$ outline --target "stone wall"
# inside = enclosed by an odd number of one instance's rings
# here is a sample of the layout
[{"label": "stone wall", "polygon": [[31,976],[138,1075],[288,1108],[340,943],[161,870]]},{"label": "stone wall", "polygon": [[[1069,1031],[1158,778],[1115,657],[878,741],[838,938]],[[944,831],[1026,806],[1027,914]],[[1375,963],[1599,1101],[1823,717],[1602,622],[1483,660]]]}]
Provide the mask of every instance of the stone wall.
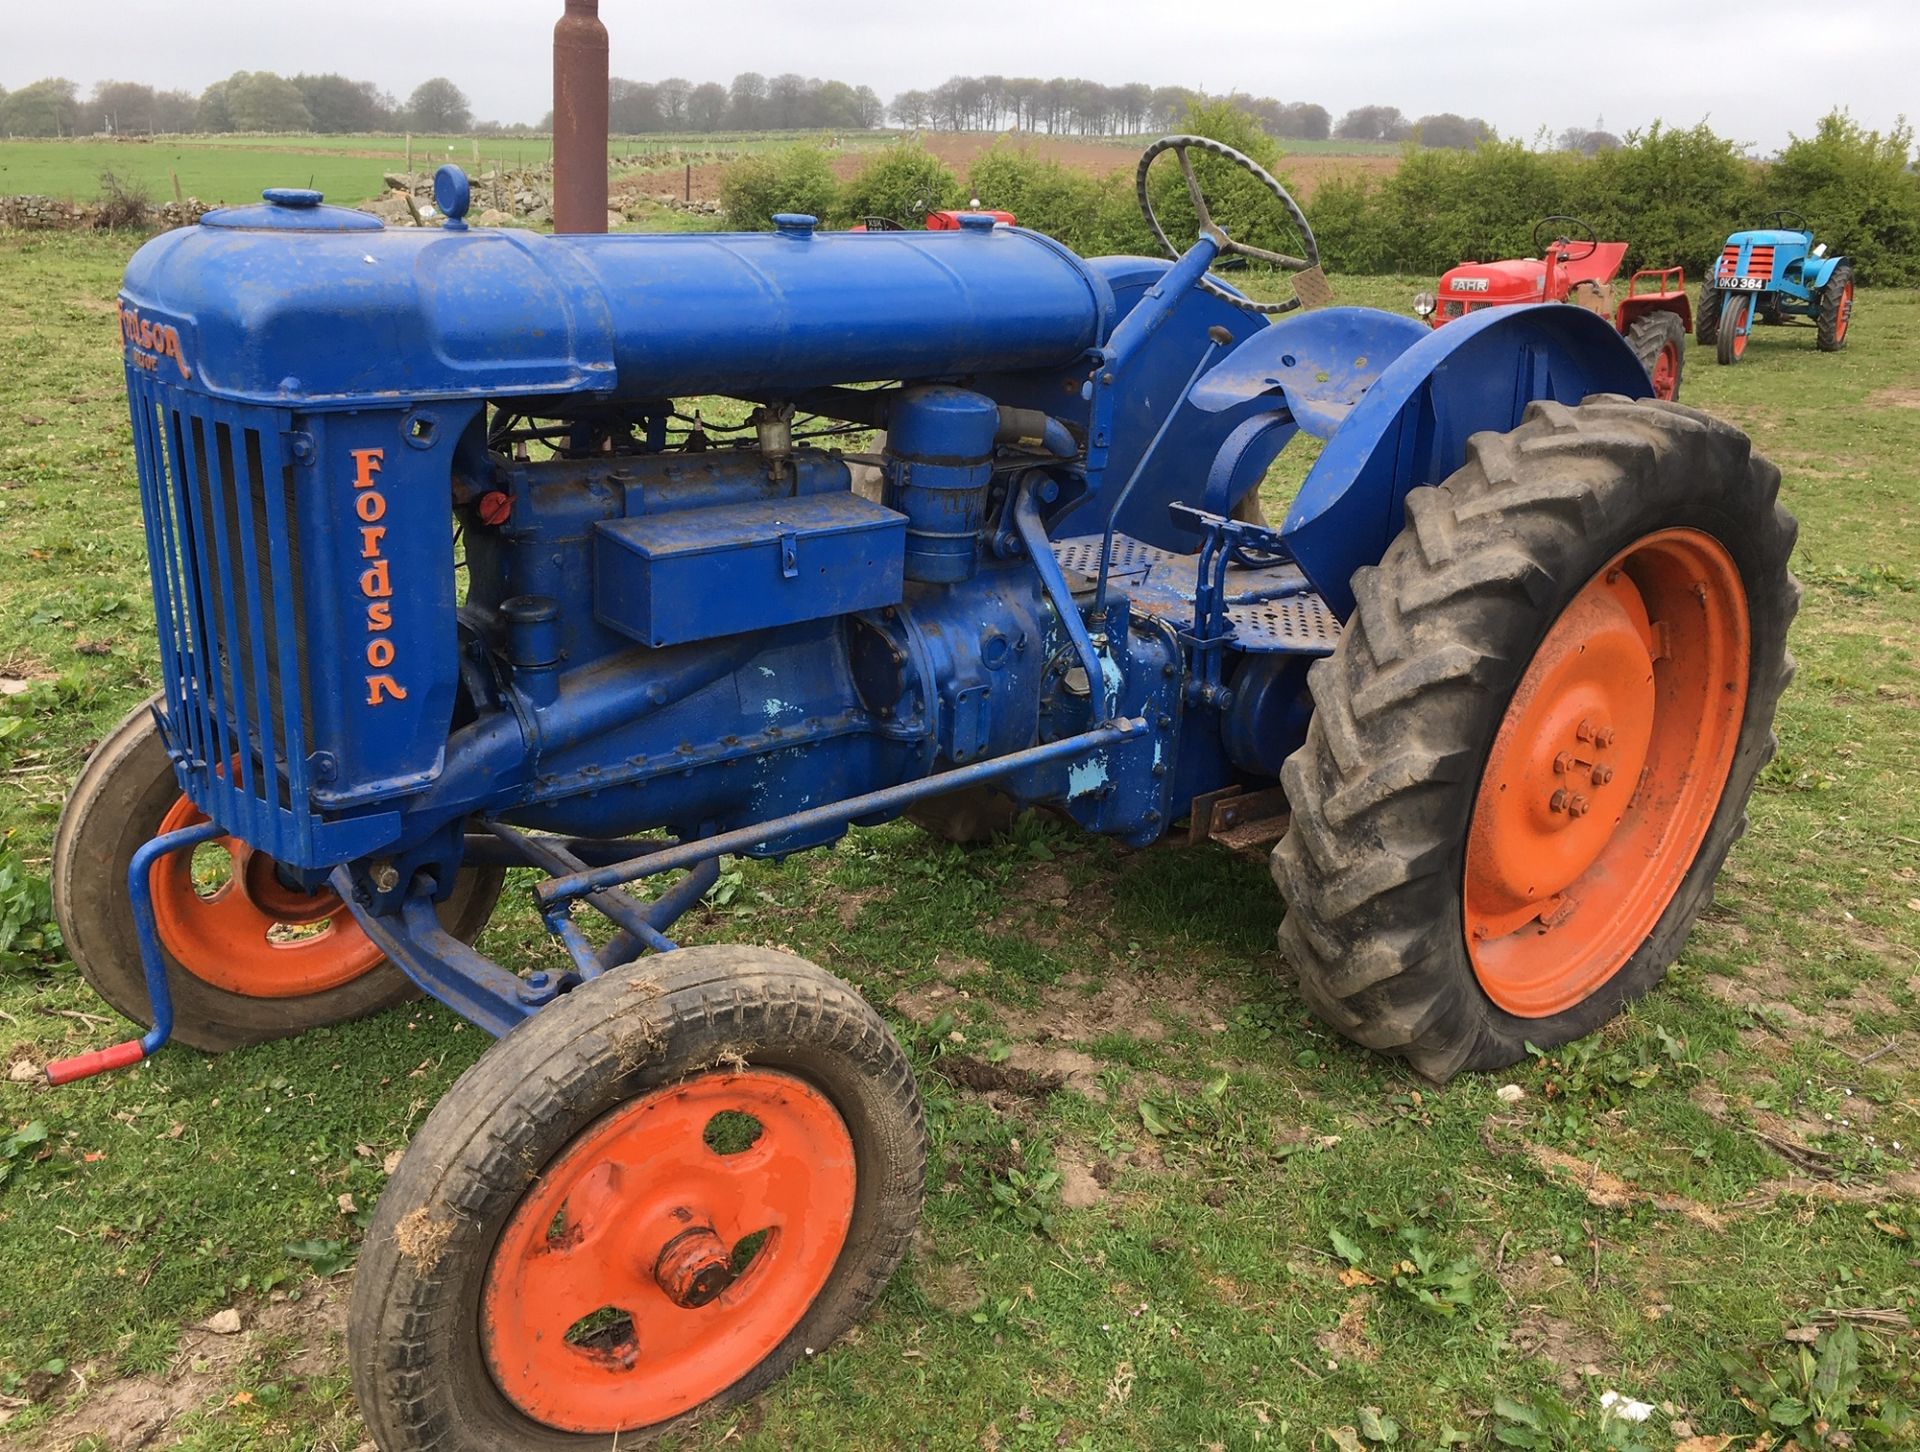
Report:
[{"label": "stone wall", "polygon": [[[42,195],[0,196],[0,230],[55,231],[84,231],[101,230],[106,226],[101,209],[97,204],[74,203]],[[148,208],[145,226],[155,230],[165,230],[195,224],[211,208],[195,198]]]}]

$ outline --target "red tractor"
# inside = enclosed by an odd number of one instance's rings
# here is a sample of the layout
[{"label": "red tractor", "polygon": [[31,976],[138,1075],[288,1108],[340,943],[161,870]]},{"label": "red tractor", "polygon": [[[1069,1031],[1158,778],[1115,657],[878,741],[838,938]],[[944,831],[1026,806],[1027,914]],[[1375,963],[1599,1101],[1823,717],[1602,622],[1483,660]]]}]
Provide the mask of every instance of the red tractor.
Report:
[{"label": "red tractor", "polygon": [[[982,208],[976,203],[966,208],[931,210],[924,213],[924,229],[930,231],[956,231],[960,229],[962,217],[972,215],[980,215],[992,218],[996,224],[1014,225],[1017,219],[1012,212]],[[899,221],[883,216],[869,216],[849,230],[858,232],[871,231],[905,231],[911,229]]]},{"label": "red tractor", "polygon": [[[1486,308],[1553,301],[1575,303],[1610,317],[1646,368],[1658,399],[1677,400],[1681,383],[1686,337],[1692,326],[1692,311],[1682,268],[1645,269],[1631,275],[1626,296],[1615,301],[1616,279],[1629,243],[1599,241],[1592,228],[1572,217],[1548,216],[1534,227],[1533,242],[1545,257],[1459,264],[1441,278],[1437,294],[1421,293],[1414,300],[1414,311],[1437,328],[1452,320]],[[1542,247],[1543,233],[1562,225],[1575,233],[1572,237],[1556,231],[1549,246]]]}]

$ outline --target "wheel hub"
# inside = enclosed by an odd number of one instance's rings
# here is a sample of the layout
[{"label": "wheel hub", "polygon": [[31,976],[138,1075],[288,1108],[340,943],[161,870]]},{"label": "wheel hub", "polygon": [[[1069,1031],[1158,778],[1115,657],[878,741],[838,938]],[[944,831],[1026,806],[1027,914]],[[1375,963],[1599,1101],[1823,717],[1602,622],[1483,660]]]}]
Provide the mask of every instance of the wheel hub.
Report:
[{"label": "wheel hub", "polygon": [[1696,530],[1667,530],[1648,536],[1616,557],[1574,597],[1548,631],[1516,689],[1488,754],[1468,836],[1463,901],[1468,949],[1482,987],[1498,1006],[1524,1018],[1555,1014],[1584,999],[1623,965],[1650,932],[1691,864],[1719,802],[1745,707],[1748,643],[1745,595],[1725,547]]},{"label": "wheel hub", "polygon": [[731,1251],[710,1226],[684,1231],[670,1241],[661,1252],[653,1271],[655,1281],[675,1304],[687,1310],[706,1305],[721,1295],[732,1282]]},{"label": "wheel hub", "polygon": [[855,1188],[855,1151],[842,1118],[824,1094],[791,1074],[758,1067],[714,1073],[645,1093],[601,1117],[549,1164],[509,1218],[493,1251],[481,1296],[481,1346],[496,1387],[525,1415],[556,1430],[605,1435],[652,1426],[697,1406],[750,1372],[794,1330],[829,1280],[850,1228]]},{"label": "wheel hub", "polygon": [[[308,894],[281,882],[275,860],[226,835],[191,853],[175,853],[157,862],[150,876],[156,930],[169,955],[188,973],[222,990],[252,998],[290,998],[325,992],[351,982],[379,966],[384,957],[329,888]],[[178,830],[207,820],[190,799],[182,795],[161,821],[158,834]],[[217,870],[208,881],[201,877],[202,853],[210,854]]]}]

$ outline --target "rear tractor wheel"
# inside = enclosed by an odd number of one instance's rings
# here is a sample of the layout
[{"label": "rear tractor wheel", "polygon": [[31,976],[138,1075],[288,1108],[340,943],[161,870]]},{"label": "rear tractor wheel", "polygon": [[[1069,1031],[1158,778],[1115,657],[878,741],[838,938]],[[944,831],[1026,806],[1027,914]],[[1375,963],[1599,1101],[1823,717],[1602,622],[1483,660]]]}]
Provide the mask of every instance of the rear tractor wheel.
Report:
[{"label": "rear tractor wheel", "polygon": [[1854,280],[1851,268],[1843,263],[1836,266],[1820,293],[1816,302],[1817,341],[1820,351],[1837,352],[1845,348],[1854,302]]},{"label": "rear tractor wheel", "polygon": [[[415,996],[411,982],[382,956],[331,890],[304,894],[281,883],[272,860],[235,838],[217,838],[191,852],[178,852],[156,864],[150,878],[158,933],[168,960],[175,1015],[174,1039],[209,1052],[224,1051],[360,1017]],[[144,1026],[153,1022],[126,882],[133,853],[150,838],[206,820],[179,788],[148,703],[132,712],[91,755],[63,811],[55,841],[52,869],[53,906],[69,952],[87,982],[118,1011]],[[499,896],[505,874],[497,869],[468,869],[439,911],[448,931],[469,942],[485,927]]]},{"label": "rear tractor wheel", "polygon": [[1723,304],[1724,294],[1714,287],[1710,280],[1702,282],[1694,313],[1695,339],[1703,347],[1714,347],[1717,340],[1721,309]]},{"label": "rear tractor wheel", "polygon": [[597,1452],[755,1395],[800,1361],[826,1349],[874,1300],[908,1248],[921,1209],[927,1140],[910,1066],[882,1020],[854,990],[817,967],[772,949],[727,945],[686,948],[606,973],[546,1007],[479,1058],[429,1116],[382,1195],[355,1281],[348,1329],[355,1391],[374,1442],[385,1452]]},{"label": "rear tractor wheel", "polygon": [[1430,1079],[1501,1067],[1591,1032],[1661,980],[1708,900],[1721,863],[1742,829],[1754,777],[1773,751],[1772,716],[1793,670],[1785,636],[1800,593],[1786,566],[1797,527],[1777,501],[1779,474],[1732,427],[1677,405],[1598,396],[1577,407],[1535,402],[1515,432],[1470,439],[1467,463],[1439,487],[1409,494],[1406,526],[1378,564],[1355,574],[1356,608],[1336,652],[1309,675],[1315,709],[1307,739],[1282,772],[1294,818],[1272,861],[1288,910],[1279,935],[1310,1008],[1359,1043],[1404,1057]]},{"label": "rear tractor wheel", "polygon": [[1649,375],[1655,399],[1670,401],[1678,400],[1683,371],[1686,336],[1679,315],[1663,310],[1647,313],[1635,320],[1625,337]]}]

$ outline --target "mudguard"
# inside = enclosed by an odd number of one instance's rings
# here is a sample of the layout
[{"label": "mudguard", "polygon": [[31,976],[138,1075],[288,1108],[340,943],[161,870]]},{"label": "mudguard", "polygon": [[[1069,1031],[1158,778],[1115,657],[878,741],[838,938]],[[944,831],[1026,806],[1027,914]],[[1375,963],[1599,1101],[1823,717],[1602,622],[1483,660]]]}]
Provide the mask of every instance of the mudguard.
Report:
[{"label": "mudguard", "polygon": [[1843,254],[1819,258],[1808,255],[1803,262],[1801,270],[1801,280],[1808,290],[1816,293],[1825,286],[1834,270],[1843,263],[1852,264]]},{"label": "mudguard", "polygon": [[1354,607],[1350,579],[1357,568],[1377,562],[1403,524],[1405,495],[1414,487],[1439,483],[1463,463],[1468,437],[1484,430],[1507,432],[1518,425],[1529,403],[1545,398],[1574,404],[1592,393],[1614,393],[1642,399],[1652,393],[1648,375],[1626,343],[1605,318],[1580,308],[1548,303],[1489,309],[1428,332],[1400,353],[1352,406],[1314,464],[1281,529],[1288,547],[1326,603],[1344,619]]}]

